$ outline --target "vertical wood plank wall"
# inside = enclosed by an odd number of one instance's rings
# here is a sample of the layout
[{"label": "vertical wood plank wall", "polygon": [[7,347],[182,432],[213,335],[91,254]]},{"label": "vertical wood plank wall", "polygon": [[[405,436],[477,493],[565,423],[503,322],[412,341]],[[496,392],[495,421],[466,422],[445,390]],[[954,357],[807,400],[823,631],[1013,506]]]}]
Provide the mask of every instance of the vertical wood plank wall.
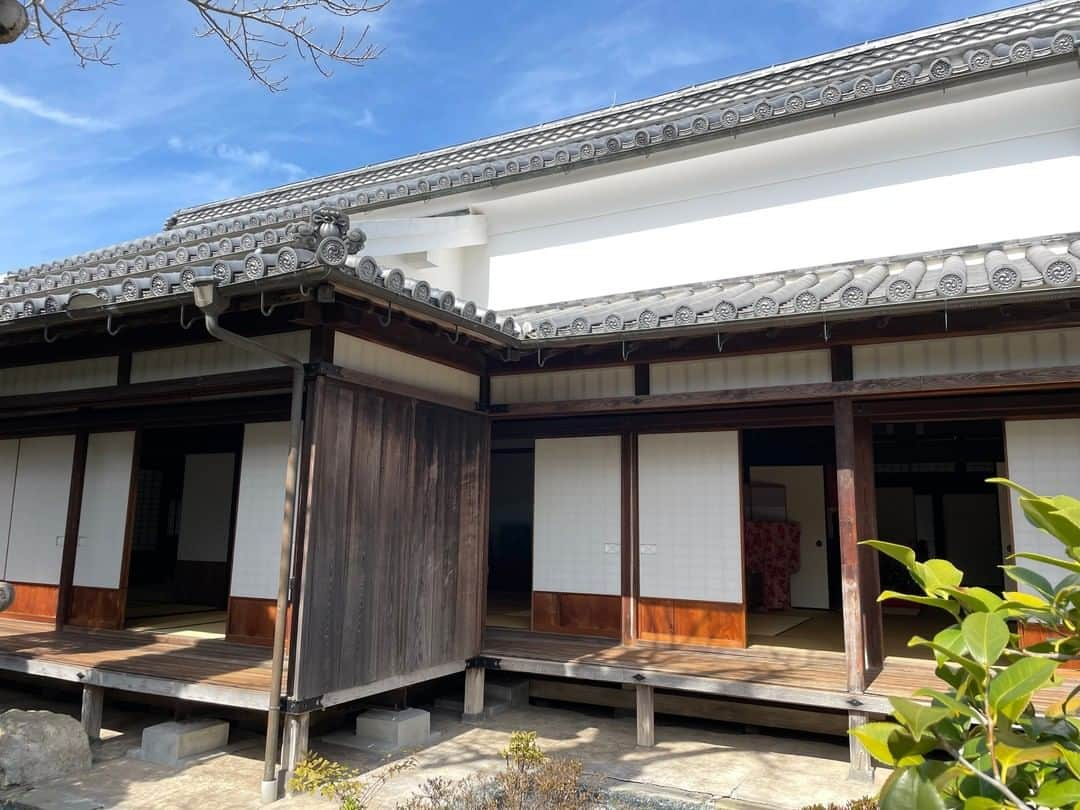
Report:
[{"label": "vertical wood plank wall", "polygon": [[304,699],[449,665],[461,664],[479,651],[486,561],[486,495],[491,437],[487,417],[320,377],[316,384],[313,434],[299,631],[293,654],[295,698]]}]

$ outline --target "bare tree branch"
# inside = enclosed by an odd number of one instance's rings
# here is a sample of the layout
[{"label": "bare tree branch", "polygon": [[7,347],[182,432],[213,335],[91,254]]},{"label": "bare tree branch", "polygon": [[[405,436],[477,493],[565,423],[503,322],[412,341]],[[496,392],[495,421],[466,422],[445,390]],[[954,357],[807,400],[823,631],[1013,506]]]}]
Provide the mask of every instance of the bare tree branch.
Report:
[{"label": "bare tree branch", "polygon": [[[284,89],[288,76],[275,70],[276,65],[285,58],[291,44],[301,59],[309,59],[322,76],[330,77],[334,63],[357,67],[379,56],[381,49],[366,42],[369,26],[350,36],[347,26],[337,26],[336,36],[320,36],[321,21],[313,22],[315,18],[349,18],[382,10],[389,0],[185,0],[197,13],[202,23],[195,35],[204,38],[218,39],[254,80],[273,92]],[[110,20],[108,12],[122,0],[23,0],[31,21],[29,36],[47,44],[62,37],[83,66],[92,63],[111,65],[111,48],[119,33],[120,24]]]}]

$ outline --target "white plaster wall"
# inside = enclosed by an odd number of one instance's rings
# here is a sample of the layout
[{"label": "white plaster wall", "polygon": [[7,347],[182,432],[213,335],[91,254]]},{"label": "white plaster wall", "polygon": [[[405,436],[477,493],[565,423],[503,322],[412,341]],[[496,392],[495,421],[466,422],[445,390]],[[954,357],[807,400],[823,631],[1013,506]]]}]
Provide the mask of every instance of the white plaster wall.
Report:
[{"label": "white plaster wall", "polygon": [[[225,374],[279,366],[279,364],[262,356],[218,341],[201,344],[134,353],[132,359],[131,382],[138,383],[217,374]],[[260,336],[258,340],[268,346],[306,362],[310,355],[310,335],[308,330]]]},{"label": "white plaster wall", "polygon": [[551,402],[602,397],[632,395],[634,391],[634,371],[632,365],[607,368],[545,372],[492,376],[491,381],[491,395],[493,403],[502,404],[536,402]]},{"label": "white plaster wall", "polygon": [[639,440],[639,539],[641,596],[735,603],[743,600],[742,520],[739,440],[737,431],[640,435]]},{"label": "white plaster wall", "polygon": [[1080,362],[1080,328],[1011,333],[1005,333],[857,346],[853,350],[854,379],[893,378],[926,375],[1042,368],[1070,365]]},{"label": "white plaster wall", "polygon": [[821,350],[753,355],[739,355],[650,365],[650,391],[654,394],[677,393],[824,382],[831,380],[829,352]]},{"label": "white plaster wall", "polygon": [[58,585],[74,452],[74,435],[20,439],[19,453],[10,526],[7,576],[11,581]]},{"label": "white plaster wall", "polygon": [[24,366],[0,369],[0,396],[9,396],[63,391],[113,386],[117,384],[118,360],[115,356]]},{"label": "white plaster wall", "polygon": [[186,454],[185,460],[177,560],[223,562],[227,559],[232,507],[235,456],[230,453]]},{"label": "white plaster wall", "polygon": [[130,494],[135,440],[135,432],[91,433],[88,440],[84,492],[82,498],[75,569],[73,582],[78,587],[119,588]]},{"label": "white plaster wall", "polygon": [[274,598],[277,592],[278,557],[285,490],[285,477],[289,440],[289,422],[246,424],[244,434],[230,592],[231,597]]},{"label": "white plaster wall", "polygon": [[785,489],[787,513],[787,519],[800,525],[800,569],[791,578],[792,607],[824,609],[829,608],[824,471],[821,466],[801,465],[750,467],[750,480],[755,483],[781,484]]},{"label": "white plaster wall", "polygon": [[538,591],[614,595],[620,594],[621,524],[621,440],[619,436],[537,439],[535,447],[533,565],[533,590]]},{"label": "white plaster wall", "polygon": [[[1040,495],[1066,494],[1076,497],[1080,476],[1080,419],[1059,419],[1053,420],[1005,421],[1006,455],[1009,478]],[[1021,509],[1016,495],[1010,493],[1012,530],[1015,552],[1032,552],[1061,556],[1063,550],[1060,543],[1028,522]],[[1055,585],[1067,573],[1061,569],[1028,560],[1019,560],[1020,565],[1039,571]]]},{"label": "white plaster wall", "polygon": [[336,365],[386,380],[403,384],[425,391],[459,397],[471,401],[479,400],[479,376],[471,373],[372,342],[363,340],[340,332],[334,332],[334,361]]},{"label": "white plaster wall", "polygon": [[1074,64],[1020,73],[913,99],[883,103],[799,123],[717,140],[694,157],[657,155],[618,162],[602,173],[569,175],[557,186],[524,193],[509,185],[504,197],[473,206],[488,215],[490,265],[476,264],[467,272],[489,275],[491,308],[518,307],[648,288],[1066,231],[1076,228],[1072,190],[1080,178],[1080,84]]},{"label": "white plaster wall", "polygon": [[0,440],[0,579],[7,579],[6,571],[8,559],[9,537],[20,441],[16,439]]}]

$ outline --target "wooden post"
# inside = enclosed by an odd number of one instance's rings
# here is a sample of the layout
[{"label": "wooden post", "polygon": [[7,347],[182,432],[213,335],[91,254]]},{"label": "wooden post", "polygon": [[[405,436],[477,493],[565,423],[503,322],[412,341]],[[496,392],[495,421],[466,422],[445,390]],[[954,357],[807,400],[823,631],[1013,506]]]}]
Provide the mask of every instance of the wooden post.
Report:
[{"label": "wooden post", "polygon": [[834,400],[834,421],[837,471],[837,492],[845,648],[849,691],[861,693],[880,670],[883,658],[881,609],[877,599],[879,588],[877,557],[873,550],[857,545],[861,540],[872,539],[876,533],[874,477],[871,424],[867,417],[857,414],[851,399]]},{"label": "wooden post", "polygon": [[82,691],[81,724],[91,743],[99,741],[100,737],[103,709],[104,687],[88,684],[83,686]]},{"label": "wooden post", "polygon": [[84,430],[76,435],[68,501],[65,531],[62,552],[57,605],[55,620],[55,629],[60,630],[67,621],[70,610],[77,551],[78,536],[85,476],[88,442],[88,434]]},{"label": "wooden post", "polygon": [[483,718],[484,706],[485,670],[483,666],[470,666],[465,671],[465,686],[463,720],[467,722],[477,722]]},{"label": "wooden post", "polygon": [[639,590],[639,573],[638,500],[637,484],[638,480],[638,435],[633,433],[624,433],[621,438],[621,573],[620,577],[621,609],[621,639],[624,644],[632,643],[637,635],[637,597]]},{"label": "wooden post", "polygon": [[654,688],[650,685],[637,684],[635,688],[636,692],[636,711],[637,745],[643,747],[653,747],[655,742],[654,695]]},{"label": "wooden post", "polygon": [[[860,741],[854,735],[849,735],[849,753],[850,761],[848,778],[855,781],[868,782],[873,782],[874,776],[874,766],[872,757]],[[870,722],[870,715],[864,712],[851,711],[849,715],[849,730],[853,729]]]},{"label": "wooden post", "polygon": [[286,786],[294,774],[298,763],[307,755],[309,743],[310,712],[298,714],[287,714],[285,718],[281,758],[282,770],[285,776]]}]

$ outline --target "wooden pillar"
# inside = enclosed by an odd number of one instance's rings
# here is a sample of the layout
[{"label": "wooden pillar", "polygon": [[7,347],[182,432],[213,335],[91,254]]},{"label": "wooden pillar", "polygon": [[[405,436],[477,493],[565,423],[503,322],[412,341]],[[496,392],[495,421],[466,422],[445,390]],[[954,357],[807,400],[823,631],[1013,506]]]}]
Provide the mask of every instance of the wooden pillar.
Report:
[{"label": "wooden pillar", "polygon": [[638,684],[635,688],[636,692],[636,711],[637,745],[643,747],[653,747],[655,742],[654,693],[654,688],[649,685]]},{"label": "wooden pillar", "polygon": [[[854,736],[849,734],[849,753],[850,761],[848,778],[855,781],[872,782],[874,778],[874,765],[872,757],[860,741]],[[856,728],[871,721],[870,715],[864,712],[854,712],[849,712],[849,730]]]},{"label": "wooden pillar", "polygon": [[281,768],[285,775],[286,785],[294,774],[298,763],[307,755],[309,744],[310,712],[298,714],[285,714],[284,729],[282,741]]},{"label": "wooden pillar", "polygon": [[483,666],[470,666],[465,671],[465,686],[463,720],[475,722],[482,719],[484,710],[485,670]]},{"label": "wooden pillar", "polygon": [[874,538],[876,533],[874,472],[871,423],[866,416],[857,414],[851,399],[834,400],[834,420],[837,474],[837,494],[845,647],[849,691],[861,693],[880,670],[883,661],[881,612],[877,597],[880,589],[876,551],[857,545],[860,541]]},{"label": "wooden pillar", "polygon": [[67,620],[70,609],[77,550],[79,526],[83,494],[89,435],[84,431],[77,434],[75,442],[64,538],[63,542],[55,624],[57,630],[61,629]]},{"label": "wooden pillar", "polygon": [[633,433],[626,433],[621,436],[621,577],[620,581],[621,607],[621,639],[624,644],[632,643],[637,635],[637,596],[639,591],[638,500],[638,435]]},{"label": "wooden pillar", "polygon": [[82,691],[81,724],[91,743],[99,741],[100,737],[103,712],[104,687],[88,684],[83,686]]}]

